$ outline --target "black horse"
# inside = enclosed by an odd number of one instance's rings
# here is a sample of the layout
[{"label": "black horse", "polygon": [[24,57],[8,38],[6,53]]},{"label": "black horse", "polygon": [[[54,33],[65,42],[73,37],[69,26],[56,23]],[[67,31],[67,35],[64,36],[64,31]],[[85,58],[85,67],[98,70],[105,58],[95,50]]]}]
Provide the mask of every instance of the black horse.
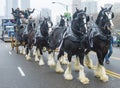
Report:
[{"label": "black horse", "polygon": [[[49,27],[53,27],[51,26],[53,25],[50,19],[48,18],[44,18],[44,19],[40,25],[40,29],[37,37],[36,38],[36,45],[35,43],[36,47],[36,53],[38,53],[34,55],[36,55],[35,58],[40,58],[39,65],[44,65],[43,56],[43,51],[46,49],[48,52],[49,58],[53,58],[53,56],[52,52],[49,47],[49,41],[48,43],[49,35]],[[53,64],[54,65],[55,65],[54,61]]]},{"label": "black horse", "polygon": [[[108,51],[110,44],[111,34],[110,29],[113,29],[111,28],[113,25],[112,20],[114,16],[113,12],[111,12],[111,10],[112,6],[109,8],[101,8],[101,10],[98,15],[97,19],[95,23],[92,20],[91,28],[89,29],[88,36],[86,38],[86,43],[84,44],[87,50],[86,49],[85,54],[87,54],[89,53],[88,52],[92,50],[92,51],[96,52],[98,60],[98,64],[95,69],[95,75],[96,77],[100,77],[100,81],[101,80],[105,82],[108,81],[108,75],[107,77],[106,72],[104,66],[103,67],[104,58]],[[88,56],[88,54],[87,56],[87,59],[85,59],[85,64],[90,68],[92,68],[93,67],[91,59]]]},{"label": "black horse", "polygon": [[[11,38],[11,42],[12,48],[13,50],[15,46],[16,47],[16,51],[18,54],[19,50],[19,46],[24,46],[25,47],[27,43],[27,41],[26,43],[27,38],[26,34],[23,32],[27,29],[26,28],[27,23],[24,24],[22,18],[23,15],[21,11],[17,8],[14,12],[14,9],[12,9],[12,12],[15,22],[16,25],[14,26],[15,36],[15,44],[13,38]],[[26,53],[24,52],[25,50],[24,51],[22,47],[22,52],[21,51],[19,52],[24,54]]]},{"label": "black horse", "polygon": [[[63,70],[60,64],[59,58],[63,55],[64,55],[64,50],[67,54],[69,63],[68,62],[67,68],[64,75],[65,79],[70,80],[74,79],[73,78],[72,74],[71,73],[71,60],[73,55],[77,55],[76,56],[80,62],[81,65],[82,66],[78,67],[75,68],[80,70],[80,80],[83,79],[85,83],[87,83],[90,81],[85,77],[83,66],[82,68],[84,56],[84,50],[85,50],[82,44],[83,40],[84,41],[86,33],[87,27],[87,23],[89,20],[87,15],[86,14],[86,9],[84,10],[79,10],[76,14],[75,18],[72,20],[71,24],[71,28],[67,28],[67,32],[66,30],[65,34],[63,34],[63,40],[61,41],[59,54],[58,55],[58,59],[57,57],[58,61],[56,66],[57,70],[55,71],[59,72],[63,72]],[[81,75],[82,73],[83,77],[82,79]],[[57,39],[57,37],[55,38]],[[55,40],[57,41],[59,40]],[[79,64],[78,62],[77,64]],[[81,71],[80,69],[81,67]]]},{"label": "black horse", "polygon": [[26,43],[27,41],[26,50],[26,60],[32,59],[31,58],[31,52],[33,51],[31,51],[34,45],[35,41],[36,30],[35,29],[36,25],[34,21],[35,20],[31,18],[27,19],[29,20],[28,23],[27,29],[26,33],[27,31],[26,36],[27,40]]}]

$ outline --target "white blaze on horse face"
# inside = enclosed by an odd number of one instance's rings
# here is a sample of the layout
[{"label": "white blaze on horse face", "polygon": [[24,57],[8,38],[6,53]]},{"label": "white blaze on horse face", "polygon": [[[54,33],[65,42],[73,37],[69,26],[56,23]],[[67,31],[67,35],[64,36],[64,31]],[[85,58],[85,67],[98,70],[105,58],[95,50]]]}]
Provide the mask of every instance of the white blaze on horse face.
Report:
[{"label": "white blaze on horse face", "polygon": [[107,15],[107,16],[110,22],[112,28],[114,25],[112,19],[112,13],[110,12],[105,14]]},{"label": "white blaze on horse face", "polygon": [[85,16],[83,20],[85,28],[87,30],[86,18]]},{"label": "white blaze on horse face", "polygon": [[51,22],[49,21],[47,21],[49,29],[51,26]]}]

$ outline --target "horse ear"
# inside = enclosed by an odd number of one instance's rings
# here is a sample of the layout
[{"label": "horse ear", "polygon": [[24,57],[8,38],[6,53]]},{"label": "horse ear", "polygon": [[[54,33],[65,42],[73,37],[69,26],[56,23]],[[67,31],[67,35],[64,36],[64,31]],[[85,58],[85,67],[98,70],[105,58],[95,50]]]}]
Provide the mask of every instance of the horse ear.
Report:
[{"label": "horse ear", "polygon": [[77,7],[76,9],[77,13],[79,10]]},{"label": "horse ear", "polygon": [[112,5],[107,9],[110,10],[111,10],[111,9],[113,5]]},{"label": "horse ear", "polygon": [[105,8],[101,7],[102,10]]},{"label": "horse ear", "polygon": [[87,8],[85,6],[84,11],[85,13],[87,9]]}]

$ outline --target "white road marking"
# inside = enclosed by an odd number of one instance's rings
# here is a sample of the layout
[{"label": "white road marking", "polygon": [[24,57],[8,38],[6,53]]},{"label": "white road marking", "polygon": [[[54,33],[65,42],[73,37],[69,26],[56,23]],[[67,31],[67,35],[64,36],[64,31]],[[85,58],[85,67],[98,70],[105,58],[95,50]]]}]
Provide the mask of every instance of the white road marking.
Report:
[{"label": "white road marking", "polygon": [[21,76],[25,77],[25,74],[21,68],[22,67],[18,67],[19,73],[20,71]]},{"label": "white road marking", "polygon": [[12,55],[12,54],[9,50],[9,54]]},{"label": "white road marking", "polygon": [[9,46],[6,45],[5,47],[7,48]]}]

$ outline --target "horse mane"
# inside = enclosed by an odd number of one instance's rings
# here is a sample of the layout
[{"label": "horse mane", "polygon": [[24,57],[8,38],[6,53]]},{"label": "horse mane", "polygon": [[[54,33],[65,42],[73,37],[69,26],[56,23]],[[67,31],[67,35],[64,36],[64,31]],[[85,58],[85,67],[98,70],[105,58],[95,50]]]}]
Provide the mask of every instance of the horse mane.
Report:
[{"label": "horse mane", "polygon": [[53,29],[50,34],[49,37],[49,44],[52,49],[54,49],[58,47],[59,47],[60,44],[63,39],[63,36],[65,32],[67,29],[68,28],[62,27],[57,27],[53,28]]},{"label": "horse mane", "polygon": [[76,18],[78,13],[83,12],[83,10],[78,10],[73,14],[72,18],[75,19]]},{"label": "horse mane", "polygon": [[99,13],[98,15],[95,23],[98,25],[101,18],[99,17],[103,14],[101,13],[107,8],[102,8]]}]

